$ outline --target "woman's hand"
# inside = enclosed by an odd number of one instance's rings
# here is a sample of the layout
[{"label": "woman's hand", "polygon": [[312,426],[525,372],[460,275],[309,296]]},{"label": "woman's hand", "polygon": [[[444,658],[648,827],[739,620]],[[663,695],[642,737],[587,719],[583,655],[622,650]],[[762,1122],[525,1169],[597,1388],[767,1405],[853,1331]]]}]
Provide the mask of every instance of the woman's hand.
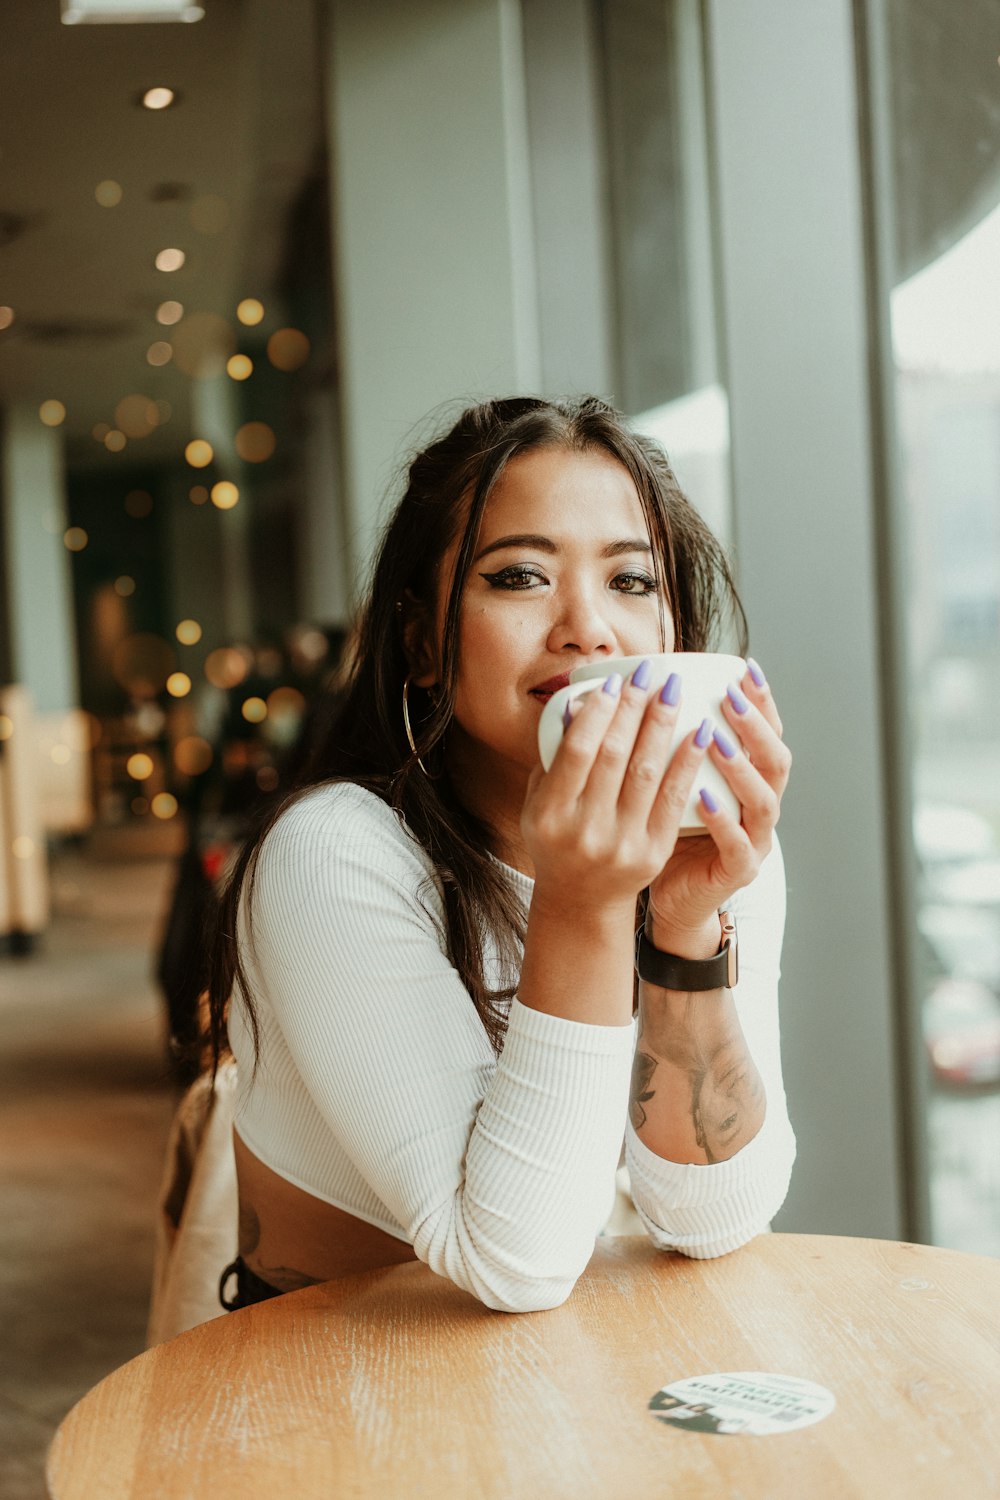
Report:
[{"label": "woman's hand", "polygon": [[[782,740],[782,724],[769,687],[756,663],[750,663],[744,676],[723,702],[723,713],[735,734],[717,731],[708,753],[740,802],[741,821],[722,808],[714,809],[702,799],[707,836],[690,836],[680,839],[664,867],[650,883],[648,921],[661,946],[684,953],[686,935],[704,934],[720,905],[754,880],[771,846],[791,765],[791,755]],[[717,925],[712,931],[717,943]],[[708,956],[693,952],[687,956]]]},{"label": "woman's hand", "polygon": [[689,734],[670,760],[670,746],[676,723],[678,681],[653,694],[645,688],[641,666],[627,684],[615,675],[582,699],[547,774],[537,767],[531,778],[521,820],[522,834],[535,868],[535,902],[543,902],[551,893],[564,910],[602,910],[609,906],[633,907],[637,894],[663,871],[676,849],[681,818],[690,790],[707,750]]}]

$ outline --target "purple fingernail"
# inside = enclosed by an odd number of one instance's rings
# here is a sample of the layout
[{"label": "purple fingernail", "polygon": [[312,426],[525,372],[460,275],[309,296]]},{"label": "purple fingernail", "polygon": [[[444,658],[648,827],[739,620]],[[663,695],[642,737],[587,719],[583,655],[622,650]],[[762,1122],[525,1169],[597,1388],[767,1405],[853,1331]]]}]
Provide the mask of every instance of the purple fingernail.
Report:
[{"label": "purple fingernail", "polygon": [[703,806],[708,813],[716,813],[719,809],[719,803],[711,791],[708,788],[704,787],[699,790],[699,796]]},{"label": "purple fingernail", "polygon": [[711,721],[706,717],[702,722],[696,734],[694,743],[697,747],[702,749],[706,748],[712,737],[712,728]]},{"label": "purple fingernail", "polygon": [[736,753],[736,746],[730,738],[720,729],[715,729],[713,736],[714,741],[720,751],[725,757],[730,759],[734,757]]},{"label": "purple fingernail", "polygon": [[572,721],[572,698],[566,702],[563,714],[563,721],[564,729],[568,729]]},{"label": "purple fingernail", "polygon": [[678,673],[672,672],[668,677],[660,693],[660,702],[669,706],[676,706],[679,701],[681,692],[681,679]]},{"label": "purple fingernail", "polygon": [[632,674],[631,681],[632,685],[639,689],[644,691],[648,688],[651,672],[651,664],[649,659],[643,659]]},{"label": "purple fingernail", "polygon": [[745,696],[735,684],[730,684],[727,688],[727,695],[735,711],[739,714],[745,714],[748,710],[750,705]]},{"label": "purple fingernail", "polygon": [[623,679],[621,675],[617,673],[612,673],[605,681],[603,685],[603,692],[613,697],[617,697],[620,694],[623,683]]},{"label": "purple fingernail", "polygon": [[764,674],[758,663],[752,658],[748,657],[746,660],[747,667],[753,681],[758,687],[766,686],[766,679]]}]

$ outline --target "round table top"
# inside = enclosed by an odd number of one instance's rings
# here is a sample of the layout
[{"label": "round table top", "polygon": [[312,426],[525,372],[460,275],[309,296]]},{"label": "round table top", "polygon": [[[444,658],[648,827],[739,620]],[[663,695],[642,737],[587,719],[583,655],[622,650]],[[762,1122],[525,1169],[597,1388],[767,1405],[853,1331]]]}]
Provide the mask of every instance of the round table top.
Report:
[{"label": "round table top", "polygon": [[[212,1321],[144,1353],[106,1378],[78,1403],[63,1422],[49,1454],[48,1480],[53,1500],[147,1500],[366,1497],[615,1500],[621,1496],[739,1496],[746,1500],[829,1500],[1000,1496],[1000,1261],[892,1241],[775,1234],[715,1261],[696,1261],[658,1252],[644,1239],[603,1239],[567,1304],[550,1312],[515,1315],[493,1312],[416,1262],[308,1288]],[[687,1430],[658,1419],[649,1402],[662,1387],[683,1377],[735,1371],[765,1372],[819,1383],[835,1397],[834,1410],[816,1424],[767,1436]]]}]

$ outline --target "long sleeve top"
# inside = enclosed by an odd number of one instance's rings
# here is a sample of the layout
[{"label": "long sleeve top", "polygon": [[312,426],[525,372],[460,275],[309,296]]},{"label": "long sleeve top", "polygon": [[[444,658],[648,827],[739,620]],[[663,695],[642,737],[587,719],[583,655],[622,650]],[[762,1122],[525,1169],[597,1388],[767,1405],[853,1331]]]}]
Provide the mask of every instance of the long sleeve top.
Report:
[{"label": "long sleeve top", "polygon": [[[520,1311],[556,1306],[568,1296],[612,1207],[624,1136],[635,1206],[657,1246],[703,1257],[726,1253],[765,1228],[785,1196],[794,1152],[781,1078],[777,1014],[778,961],[784,917],[784,883],[780,852],[772,851],[754,884],[731,903],[740,920],[741,975],[736,995],[744,1032],[768,1093],[765,1123],[753,1141],[727,1162],[701,1167],[664,1161],[639,1142],[626,1118],[635,1027],[584,1024],[539,1012],[512,1000],[505,1042],[498,1058],[446,950],[444,905],[431,860],[394,811],[370,791],[340,782],[309,792],[284,813],[263,842],[250,909],[241,911],[239,938],[259,1023],[258,1067],[241,996],[233,998],[228,1032],[241,1079],[234,1123],[242,1140],[259,1159],[294,1185],[411,1243],[419,1258],[493,1308]],[[528,909],[533,881],[502,867]]]}]

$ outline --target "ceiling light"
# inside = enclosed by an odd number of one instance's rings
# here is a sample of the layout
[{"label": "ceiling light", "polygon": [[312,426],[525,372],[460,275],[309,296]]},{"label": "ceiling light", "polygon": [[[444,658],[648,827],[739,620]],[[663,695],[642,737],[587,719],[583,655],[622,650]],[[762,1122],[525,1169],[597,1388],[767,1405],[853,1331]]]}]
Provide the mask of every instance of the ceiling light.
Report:
[{"label": "ceiling light", "polygon": [[166,87],[159,86],[148,89],[141,97],[141,105],[150,111],[159,111],[167,108],[175,102],[176,96],[173,90]]},{"label": "ceiling light", "polygon": [[95,198],[100,205],[106,207],[115,207],[121,202],[123,195],[123,190],[120,184],[113,180],[104,180],[95,187]]},{"label": "ceiling light", "polygon": [[172,272],[182,268],[186,259],[184,250],[176,248],[166,248],[157,253],[155,263],[157,269],[163,272]]},{"label": "ceiling light", "polygon": [[71,25],[87,23],[194,22],[202,20],[205,13],[203,5],[186,3],[186,0],[62,0],[62,24]]}]

